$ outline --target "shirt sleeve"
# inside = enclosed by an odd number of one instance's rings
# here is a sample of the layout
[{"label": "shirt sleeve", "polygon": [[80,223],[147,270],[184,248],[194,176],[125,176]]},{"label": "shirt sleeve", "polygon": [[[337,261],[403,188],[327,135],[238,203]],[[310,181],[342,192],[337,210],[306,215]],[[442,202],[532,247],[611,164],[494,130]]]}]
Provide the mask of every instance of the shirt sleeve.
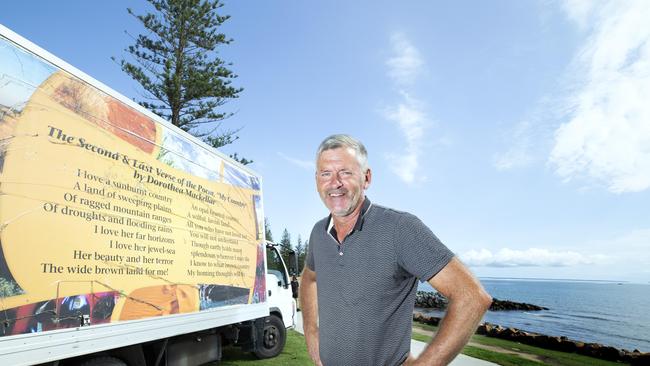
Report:
[{"label": "shirt sleeve", "polygon": [[422,281],[427,281],[433,277],[448,264],[454,256],[454,253],[445,246],[422,221],[415,216],[410,214],[404,214],[399,223],[395,232],[396,255],[398,264],[405,270],[418,278]]}]

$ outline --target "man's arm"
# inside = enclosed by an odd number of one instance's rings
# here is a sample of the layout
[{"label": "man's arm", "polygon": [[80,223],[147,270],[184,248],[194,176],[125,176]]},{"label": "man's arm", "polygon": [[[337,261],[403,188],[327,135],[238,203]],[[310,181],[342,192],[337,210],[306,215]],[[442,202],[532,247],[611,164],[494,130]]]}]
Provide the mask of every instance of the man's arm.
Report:
[{"label": "man's arm", "polygon": [[492,299],[475,277],[471,273],[457,258],[453,258],[439,273],[428,281],[434,288],[448,299],[449,303],[446,314],[435,337],[418,358],[414,360],[408,360],[404,365],[446,365],[452,361],[465,345],[477,327],[484,314],[491,305]]},{"label": "man's arm", "polygon": [[315,365],[322,366],[319,354],[319,343],[318,314],[317,294],[316,273],[305,266],[302,275],[300,290],[300,301],[303,320],[303,329],[309,354]]}]

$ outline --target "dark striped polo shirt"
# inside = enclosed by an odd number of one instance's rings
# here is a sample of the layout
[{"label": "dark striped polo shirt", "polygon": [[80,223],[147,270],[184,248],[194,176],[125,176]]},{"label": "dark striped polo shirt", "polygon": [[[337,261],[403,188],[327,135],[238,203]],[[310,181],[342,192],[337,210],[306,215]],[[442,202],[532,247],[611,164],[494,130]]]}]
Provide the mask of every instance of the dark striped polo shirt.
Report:
[{"label": "dark striped polo shirt", "polygon": [[362,212],[353,230],[340,245],[328,230],[331,216],[317,222],[311,233],[306,261],[307,267],[316,272],[319,321],[320,356],[325,366],[338,365],[399,365],[405,360],[410,350],[412,316],[418,280],[427,281],[444,268],[454,255],[416,216],[374,204],[366,197],[363,205]]}]

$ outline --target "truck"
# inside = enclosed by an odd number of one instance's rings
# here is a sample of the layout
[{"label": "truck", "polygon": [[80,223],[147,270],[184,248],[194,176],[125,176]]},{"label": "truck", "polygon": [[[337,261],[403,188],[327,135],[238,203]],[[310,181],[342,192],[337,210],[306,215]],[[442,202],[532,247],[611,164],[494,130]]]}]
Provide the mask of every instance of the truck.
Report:
[{"label": "truck", "polygon": [[220,360],[224,346],[235,345],[262,358],[276,357],[284,347],[287,329],[295,325],[296,307],[288,275],[295,274],[296,259],[290,256],[290,272],[276,246],[265,239],[261,176],[34,44],[0,24],[0,365],[68,365],[99,366],[196,365]]}]

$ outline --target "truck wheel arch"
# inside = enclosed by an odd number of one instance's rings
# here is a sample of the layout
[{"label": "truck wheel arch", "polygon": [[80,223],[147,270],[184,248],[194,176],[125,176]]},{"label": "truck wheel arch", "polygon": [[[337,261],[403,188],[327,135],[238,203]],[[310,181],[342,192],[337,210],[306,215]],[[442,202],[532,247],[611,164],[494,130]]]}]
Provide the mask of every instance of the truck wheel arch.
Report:
[{"label": "truck wheel arch", "polygon": [[281,319],[283,319],[283,317],[280,309],[276,307],[270,307],[269,311],[270,313],[270,315],[275,315]]}]

